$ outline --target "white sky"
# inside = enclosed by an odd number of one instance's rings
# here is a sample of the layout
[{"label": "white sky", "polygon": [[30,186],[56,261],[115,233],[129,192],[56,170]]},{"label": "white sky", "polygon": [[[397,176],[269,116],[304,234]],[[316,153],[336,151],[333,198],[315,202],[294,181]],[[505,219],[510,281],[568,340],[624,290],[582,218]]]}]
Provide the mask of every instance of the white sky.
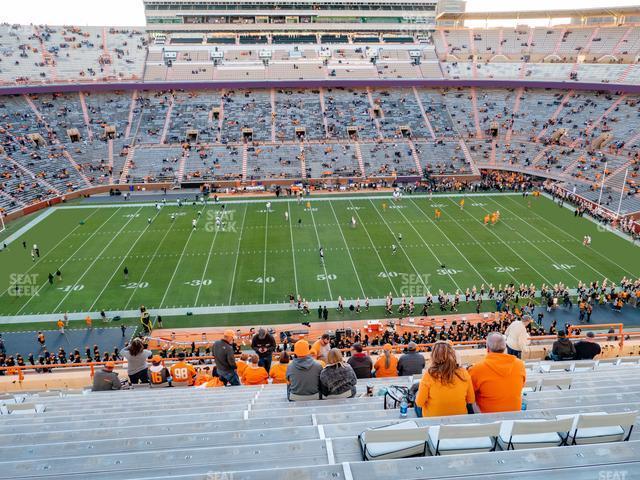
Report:
[{"label": "white sky", "polygon": [[[37,24],[64,25],[73,24],[77,25],[138,26],[144,26],[144,12],[142,0],[0,0],[0,21],[4,22],[26,24],[33,23]],[[481,0],[467,0],[467,10],[474,11],[513,9],[586,8],[592,7],[634,5],[640,4],[640,0],[564,0],[560,2],[555,0]]]}]

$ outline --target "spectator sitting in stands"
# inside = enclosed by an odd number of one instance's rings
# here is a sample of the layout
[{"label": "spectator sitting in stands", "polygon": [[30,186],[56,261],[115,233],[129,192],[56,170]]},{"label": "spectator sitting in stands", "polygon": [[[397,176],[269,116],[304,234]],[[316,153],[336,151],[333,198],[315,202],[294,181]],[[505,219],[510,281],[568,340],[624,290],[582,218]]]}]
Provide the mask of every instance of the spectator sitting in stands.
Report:
[{"label": "spectator sitting in stands", "polygon": [[150,385],[153,387],[160,387],[171,386],[171,378],[169,370],[162,364],[162,358],[158,355],[154,355],[151,359],[152,364],[149,368]]},{"label": "spectator sitting in stands", "polygon": [[425,366],[425,360],[423,355],[417,351],[417,346],[415,342],[409,342],[407,346],[407,352],[401,356],[398,362],[398,375],[401,376],[417,375],[421,374]]},{"label": "spectator sitting in stands", "polygon": [[505,331],[507,349],[507,353],[515,356],[521,358],[523,353],[528,347],[530,340],[529,334],[526,328],[531,324],[532,318],[528,315],[524,315],[521,320],[514,320]]},{"label": "spectator sitting in stands", "polygon": [[357,378],[371,378],[373,365],[372,361],[369,355],[365,352],[363,350],[362,344],[356,342],[352,347],[353,353],[347,362],[352,368]]},{"label": "spectator sitting in stands", "polygon": [[215,359],[218,375],[225,385],[229,384],[233,386],[240,385],[234,354],[233,341],[236,334],[231,330],[226,330],[223,335],[223,338],[215,342],[213,348],[213,354]]},{"label": "spectator sitting in stands", "polygon": [[215,368],[214,366],[211,372],[212,379],[210,380],[206,383],[204,385],[205,388],[209,388],[224,387],[225,385],[223,381],[220,378],[218,374],[216,366]]},{"label": "spectator sitting in stands", "polygon": [[128,362],[127,367],[127,371],[131,384],[144,383],[149,383],[147,365],[147,359],[152,357],[152,352],[146,349],[141,339],[139,337],[132,340],[130,345],[122,349],[121,356]]},{"label": "spectator sitting in stands", "polygon": [[172,379],[172,386],[193,386],[196,375],[195,367],[185,361],[186,354],[183,352],[179,352],[178,357],[179,361],[170,367],[170,372]]},{"label": "spectator sitting in stands", "polygon": [[272,366],[270,370],[269,375],[272,380],[272,383],[277,384],[283,384],[287,383],[286,374],[290,359],[288,353],[285,351],[280,354],[278,362]]},{"label": "spectator sitting in stands", "polygon": [[328,353],[331,349],[330,340],[330,335],[325,332],[313,345],[311,349],[317,351],[317,360],[327,362],[328,360]]},{"label": "spectator sitting in stands", "polygon": [[309,343],[305,340],[300,340],[294,344],[294,353],[296,357],[289,365],[287,369],[286,376],[288,382],[287,393],[287,397],[290,401],[303,400],[320,399],[319,379],[322,369],[321,365],[310,356],[310,350]]},{"label": "spectator sitting in stands", "polygon": [[595,341],[595,337],[594,332],[590,331],[586,333],[586,338],[575,343],[574,347],[575,349],[575,360],[591,360],[601,353],[601,348],[599,344]]},{"label": "spectator sitting in stands", "polygon": [[466,370],[458,366],[455,352],[451,344],[444,341],[437,341],[431,353],[430,364],[427,371],[421,379],[415,402],[419,416],[434,417],[439,416],[460,415],[468,413],[467,405],[475,402],[475,396],[470,375]]},{"label": "spectator sitting in stands", "polygon": [[269,376],[267,372],[264,367],[260,366],[260,362],[261,360],[258,355],[253,354],[250,358],[250,363],[244,371],[241,380],[242,384],[249,385],[256,385],[267,384]]},{"label": "spectator sitting in stands", "polygon": [[475,392],[477,412],[485,413],[509,411],[520,411],[522,404],[522,390],[526,381],[526,369],[523,361],[512,355],[506,354],[506,344],[504,336],[496,331],[487,336],[487,354],[484,360],[472,366],[469,371]]},{"label": "spectator sitting in stands", "polygon": [[113,371],[115,367],[115,362],[107,362],[104,366],[102,370],[96,371],[94,374],[92,391],[102,391],[121,390],[121,382],[117,374]]},{"label": "spectator sitting in stands", "polygon": [[336,396],[350,398],[355,397],[357,380],[356,375],[352,367],[348,364],[344,364],[342,354],[339,349],[334,348],[329,350],[327,357],[328,364],[320,374],[320,389],[323,397],[327,397]]},{"label": "spectator sitting in stands", "polygon": [[571,360],[575,359],[576,353],[575,347],[571,341],[567,338],[564,330],[560,330],[557,335],[558,339],[554,342],[552,348],[552,352],[550,355],[550,359],[554,361]]},{"label": "spectator sitting in stands", "polygon": [[379,356],[379,357],[374,365],[374,377],[379,378],[394,377],[398,375],[398,358],[392,354],[392,346],[388,343],[383,346],[383,355]]},{"label": "spectator sitting in stands", "polygon": [[241,378],[244,373],[245,369],[248,367],[249,355],[248,353],[242,353],[239,359],[235,360],[237,368],[237,373],[239,378]]},{"label": "spectator sitting in stands", "polygon": [[210,373],[210,369],[207,365],[206,367],[196,369],[196,376],[194,380],[194,386],[199,386],[205,384],[213,379]]}]

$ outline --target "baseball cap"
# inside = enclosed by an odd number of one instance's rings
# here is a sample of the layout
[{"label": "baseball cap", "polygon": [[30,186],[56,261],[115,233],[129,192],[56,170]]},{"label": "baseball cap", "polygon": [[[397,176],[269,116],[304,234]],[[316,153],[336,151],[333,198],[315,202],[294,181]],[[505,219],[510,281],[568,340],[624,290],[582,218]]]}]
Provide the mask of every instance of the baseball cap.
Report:
[{"label": "baseball cap", "polygon": [[235,338],[235,332],[233,330],[229,329],[228,329],[224,331],[224,337],[228,337]]},{"label": "baseball cap", "polygon": [[304,340],[299,340],[294,346],[294,352],[296,356],[300,357],[309,355],[310,351],[310,349],[308,341]]},{"label": "baseball cap", "polygon": [[158,355],[154,355],[151,359],[152,363],[161,363],[162,361],[162,357]]},{"label": "baseball cap", "polygon": [[115,367],[115,363],[113,361],[109,361],[105,363],[104,366],[105,369],[114,369]]},{"label": "baseball cap", "polygon": [[594,332],[590,331],[586,333],[586,336],[589,338],[594,338],[595,336]]},{"label": "baseball cap", "polygon": [[388,351],[392,350],[392,346],[388,343],[383,346],[383,350]]},{"label": "baseball cap", "polygon": [[417,344],[414,342],[412,341],[408,343],[407,348],[407,349],[412,351],[417,349]]}]

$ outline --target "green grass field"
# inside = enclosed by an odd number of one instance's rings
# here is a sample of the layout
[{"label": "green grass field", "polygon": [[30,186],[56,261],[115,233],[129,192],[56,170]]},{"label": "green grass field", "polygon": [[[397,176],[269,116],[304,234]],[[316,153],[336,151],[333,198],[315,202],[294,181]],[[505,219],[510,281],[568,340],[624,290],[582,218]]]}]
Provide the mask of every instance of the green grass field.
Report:
[{"label": "green grass field", "polygon": [[[339,197],[310,199],[311,209],[294,201],[273,201],[270,214],[266,212],[266,200],[226,202],[223,229],[216,228],[215,217],[221,213],[220,205],[165,206],[158,213],[153,205],[81,205],[59,208],[0,253],[0,317],[28,316],[64,312],[135,311],[142,303],[151,310],[196,307],[223,307],[228,312],[237,306],[253,305],[256,311],[266,310],[270,304],[286,304],[290,293],[299,294],[311,302],[361,298],[380,299],[390,292],[397,298],[404,293],[418,297],[441,289],[449,293],[479,285],[515,283],[552,284],[562,282],[574,288],[579,281],[611,279],[617,282],[622,276],[637,276],[640,271],[639,248],[546,199],[512,195],[468,196],[463,211],[456,196],[406,196],[396,205],[388,198]],[[500,210],[501,222],[489,228],[481,223],[484,213]],[[49,285],[47,275],[61,268],[62,280]],[[41,258],[32,263],[30,248],[35,242],[40,248]],[[582,245],[583,235],[591,235],[593,242],[589,249]],[[211,314],[224,309],[199,310],[213,323]],[[321,244],[325,252],[325,264],[320,263],[318,250]],[[195,230],[190,226],[198,211],[202,211]],[[433,218],[436,207],[444,213],[438,222]],[[125,266],[130,270],[128,280],[122,275]],[[352,215],[358,220],[355,229],[350,224]],[[394,256],[391,244],[399,245]]]}]

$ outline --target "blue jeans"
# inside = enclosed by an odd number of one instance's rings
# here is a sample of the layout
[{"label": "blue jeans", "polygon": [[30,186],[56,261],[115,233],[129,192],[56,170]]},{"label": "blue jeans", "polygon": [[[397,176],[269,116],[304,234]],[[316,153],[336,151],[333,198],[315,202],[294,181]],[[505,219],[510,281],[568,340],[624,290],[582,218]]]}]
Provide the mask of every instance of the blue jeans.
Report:
[{"label": "blue jeans", "polygon": [[512,349],[508,346],[507,347],[507,353],[514,356],[518,358],[521,358],[521,351],[519,351]]},{"label": "blue jeans", "polygon": [[227,385],[234,386],[238,386],[240,385],[240,381],[236,371],[234,371],[231,373],[226,375],[220,375],[220,379],[225,383],[225,387]]},{"label": "blue jeans", "polygon": [[258,365],[264,367],[268,374],[270,370],[272,362],[272,356],[270,355],[268,356],[259,357],[259,360]]}]

